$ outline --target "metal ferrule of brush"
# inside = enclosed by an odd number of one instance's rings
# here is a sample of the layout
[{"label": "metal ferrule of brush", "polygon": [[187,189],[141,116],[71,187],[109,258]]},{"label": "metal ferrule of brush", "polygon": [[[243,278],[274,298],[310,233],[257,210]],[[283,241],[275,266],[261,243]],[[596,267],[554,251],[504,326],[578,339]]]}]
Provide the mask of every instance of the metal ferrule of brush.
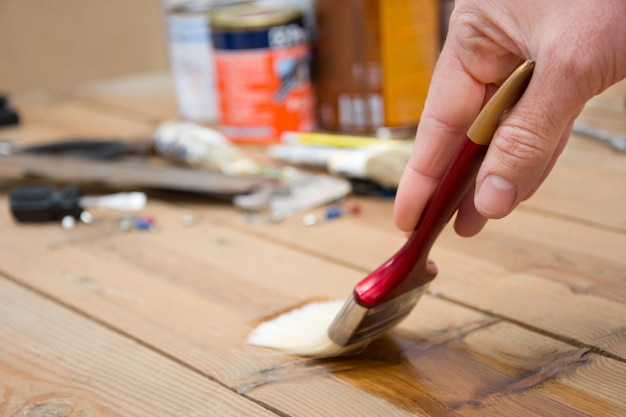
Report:
[{"label": "metal ferrule of brush", "polygon": [[339,346],[346,346],[361,342],[377,336],[386,330],[394,326],[405,318],[412,310],[422,295],[426,291],[428,284],[414,289],[392,300],[372,308],[366,308],[358,304],[353,295],[348,299],[338,315],[342,319],[333,321],[328,331],[329,338]]}]

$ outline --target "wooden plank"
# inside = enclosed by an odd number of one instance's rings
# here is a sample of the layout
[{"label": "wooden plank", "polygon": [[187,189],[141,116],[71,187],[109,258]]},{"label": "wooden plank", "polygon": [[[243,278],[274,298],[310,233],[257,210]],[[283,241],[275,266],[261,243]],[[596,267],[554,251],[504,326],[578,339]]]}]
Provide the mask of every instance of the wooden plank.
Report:
[{"label": "wooden plank", "polygon": [[112,139],[144,137],[152,134],[154,124],[149,120],[143,120],[137,117],[133,118],[105,111],[102,106],[87,100],[82,100],[66,95],[44,95],[27,96],[20,97],[18,104],[18,109],[23,117],[23,125],[28,126],[42,126],[51,127],[62,132],[64,137],[72,137],[81,136]]},{"label": "wooden plank", "polygon": [[[626,153],[614,151],[608,144],[574,134],[553,171],[536,194],[523,205],[568,218],[577,219],[626,232]],[[622,81],[589,101],[579,118],[579,122],[626,136],[626,82]]]},{"label": "wooden plank", "polygon": [[95,103],[70,97],[66,94],[37,93],[19,95],[15,106],[20,113],[21,121],[19,125],[0,128],[0,142],[11,142],[21,147],[71,139],[135,140],[151,137],[154,131],[154,123],[124,117],[120,114],[102,111],[101,106]]},{"label": "wooden plank", "polygon": [[[363,355],[343,361],[294,361],[285,356],[261,352],[229,341],[237,332],[226,331],[237,323],[228,321],[221,326],[207,327],[190,325],[190,321],[204,316],[207,311],[189,298],[179,301],[172,290],[166,293],[172,295],[172,306],[183,300],[187,312],[179,311],[177,315],[189,317],[165,322],[162,315],[150,314],[141,321],[126,312],[112,316],[90,306],[99,303],[91,297],[84,300],[82,307],[89,313],[102,315],[99,319],[112,321],[124,331],[145,337],[147,342],[209,373],[216,373],[239,391],[292,415],[327,415],[333,411],[341,415],[350,411],[360,414],[379,409],[381,415],[409,415],[417,413],[435,413],[450,410],[469,415],[478,414],[490,409],[495,413],[511,410],[521,412],[529,405],[522,398],[535,397],[534,410],[540,412],[548,406],[573,412],[621,411],[625,406],[619,394],[623,364],[603,362],[606,358],[580,359],[580,350],[507,324],[491,328],[494,320],[476,313],[427,297],[408,321],[389,337],[376,343]],[[130,288],[126,291],[104,282],[82,278],[75,279],[102,298],[118,299],[116,309],[127,310],[127,304],[149,303],[148,297]],[[590,366],[591,370],[577,370],[574,379],[567,376],[581,365]],[[592,390],[600,378],[604,381],[602,392]],[[66,295],[66,303],[80,295],[75,293]],[[234,359],[229,350],[243,350]],[[209,343],[213,344],[211,351],[198,345]],[[563,359],[546,371],[555,358]],[[174,341],[169,333],[173,331],[180,340]],[[145,322],[156,320],[157,327]],[[139,332],[137,326],[148,327]]]},{"label": "wooden plank", "polygon": [[170,72],[156,72],[125,77],[104,82],[85,84],[74,89],[70,92],[74,96],[94,101],[108,106],[108,111],[119,111],[129,118],[147,118],[154,121],[174,119],[179,117],[172,76]]},{"label": "wooden plank", "polygon": [[[273,244],[221,225],[221,221],[207,216],[191,230],[180,225],[181,210],[152,201],[151,211],[159,221],[160,229],[152,233],[120,233],[110,223],[108,228],[80,228],[68,233],[53,225],[9,228],[0,239],[0,264],[7,273],[82,312],[167,354],[230,387],[290,415],[366,414],[373,409],[381,415],[433,414],[447,409],[462,414],[521,412],[529,405],[522,400],[530,395],[535,399],[534,411],[561,410],[572,415],[607,411],[618,415],[626,406],[619,394],[623,389],[624,363],[586,353],[588,349],[581,349],[436,298],[426,296],[407,320],[387,338],[372,345],[363,355],[347,360],[316,361],[299,359],[244,345],[245,337],[257,321],[315,295],[324,298],[344,297],[360,272],[333,264],[277,244]],[[28,249],[33,261],[25,265],[18,255]]]},{"label": "wooden plank", "polygon": [[[473,275],[498,274],[518,271],[541,270],[544,277],[567,283],[580,291],[584,290],[617,301],[624,300],[625,295],[622,283],[626,261],[623,249],[626,242],[626,236],[622,233],[547,215],[540,212],[521,208],[505,219],[489,222],[482,233],[470,239],[459,238],[449,226],[436,244],[433,258],[437,260],[437,252],[440,248],[466,255],[470,264],[479,264],[478,269],[453,263],[448,266],[442,262],[440,266],[442,270],[453,271],[460,266],[460,272]],[[302,215],[290,218],[279,224],[261,222],[251,228],[254,233],[338,262],[348,264],[367,273],[377,267],[404,243],[405,237],[395,229],[392,223],[392,202],[372,199],[361,199],[362,211],[358,216],[347,217],[309,227],[303,226]],[[230,207],[208,208],[198,204],[187,206],[202,216],[210,214],[242,230],[251,229],[240,217],[229,217]],[[323,210],[314,210],[316,214],[323,215]]]},{"label": "wooden plank", "polygon": [[530,212],[521,211],[505,219],[491,222],[481,235],[470,241],[454,238],[443,240],[445,246],[452,250],[460,250],[471,259],[487,259],[504,267],[502,273],[533,273],[560,284],[568,288],[574,293],[596,295],[605,299],[623,303],[626,295],[623,282],[626,260],[623,249],[626,242],[626,235],[585,225],[578,224],[559,219],[552,219]]},{"label": "wooden plank", "polygon": [[196,372],[90,320],[20,287],[0,276],[0,385],[0,416],[112,416],[151,415],[155,416],[194,415],[240,416],[245,415],[274,416],[274,413]]},{"label": "wooden plank", "polygon": [[[626,235],[591,229],[586,226],[570,224],[560,225],[561,221],[538,221],[534,215],[520,215],[490,224],[483,234],[460,252],[461,242],[439,250],[436,255],[441,265],[451,265],[432,288],[447,297],[495,313],[560,336],[603,349],[622,358],[626,358],[626,344],[624,338],[626,327],[626,290],[622,284],[626,275],[626,258],[624,254]],[[490,274],[481,264],[492,263]],[[494,269],[495,264],[505,267],[499,271]]]},{"label": "wooden plank", "polygon": [[[159,229],[153,233],[145,232],[121,233],[114,222],[92,227],[80,227],[67,233],[56,225],[13,225],[3,212],[0,222],[6,225],[0,237],[0,267],[5,273],[58,299],[75,309],[87,311],[111,326],[149,342],[185,361],[200,357],[207,371],[223,370],[226,375],[251,365],[243,359],[249,350],[242,345],[255,320],[312,297],[331,298],[346,297],[358,273],[344,267],[322,262],[317,258],[222,227],[218,224],[205,221],[190,229],[180,224],[183,213],[167,205],[159,210],[155,201],[149,212],[155,215]],[[23,253],[28,253],[33,262],[24,262]],[[255,366],[263,365],[263,357],[259,361]]]},{"label": "wooden plank", "polygon": [[[626,153],[616,152],[603,143],[573,136],[552,172],[535,195],[523,203],[524,207],[540,210],[567,219],[595,224],[601,227],[617,229],[623,233],[626,233]],[[623,131],[626,136],[626,128]]]},{"label": "wooden plank", "polygon": [[[336,415],[379,415],[383,416],[436,415],[482,416],[519,415],[547,416],[552,415],[622,415],[625,405],[623,395],[626,364],[590,353],[505,323],[470,330],[461,328],[455,337],[436,341],[404,339],[395,334],[378,345],[374,344],[362,355],[342,360],[274,369],[262,375],[266,382],[254,388],[250,394],[265,402],[277,404],[289,414],[313,416]],[[325,401],[310,397],[307,392],[321,393]],[[414,334],[420,334],[420,323],[415,323]],[[372,398],[383,400],[383,406]],[[396,408],[389,412],[388,406]]]}]

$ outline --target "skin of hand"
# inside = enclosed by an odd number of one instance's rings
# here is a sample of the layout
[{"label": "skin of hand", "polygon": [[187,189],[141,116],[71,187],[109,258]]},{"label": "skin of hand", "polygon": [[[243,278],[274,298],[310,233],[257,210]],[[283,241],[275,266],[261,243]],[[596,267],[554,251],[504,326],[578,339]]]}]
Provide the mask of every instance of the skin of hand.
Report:
[{"label": "skin of hand", "polygon": [[626,0],[457,0],[450,19],[448,35],[436,65],[416,136],[413,152],[399,184],[394,209],[395,224],[400,230],[408,232],[413,230],[428,199],[465,134],[484,103],[503,81],[523,60],[533,59],[536,63],[532,79],[518,104],[503,117],[478,173],[475,188],[468,193],[461,204],[455,222],[455,231],[462,236],[472,236],[480,231],[488,219],[502,218],[511,212],[518,204],[532,195],[549,173],[568,140],[573,123],[587,101],[626,76]]}]

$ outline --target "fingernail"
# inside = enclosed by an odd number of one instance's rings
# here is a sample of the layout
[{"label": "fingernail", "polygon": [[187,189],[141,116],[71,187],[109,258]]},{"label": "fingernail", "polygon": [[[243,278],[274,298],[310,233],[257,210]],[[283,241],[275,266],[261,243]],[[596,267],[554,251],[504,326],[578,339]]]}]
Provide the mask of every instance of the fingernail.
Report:
[{"label": "fingernail", "polygon": [[476,208],[482,213],[486,214],[490,217],[496,218],[505,216],[511,210],[516,197],[517,192],[515,186],[507,180],[501,177],[494,175],[490,175],[485,178],[476,196]]}]

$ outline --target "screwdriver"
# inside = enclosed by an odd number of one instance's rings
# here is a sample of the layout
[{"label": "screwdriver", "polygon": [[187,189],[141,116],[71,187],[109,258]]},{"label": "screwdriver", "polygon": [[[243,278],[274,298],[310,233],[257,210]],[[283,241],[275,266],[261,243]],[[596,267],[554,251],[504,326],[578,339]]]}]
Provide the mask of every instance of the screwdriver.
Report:
[{"label": "screwdriver", "polygon": [[63,188],[58,188],[50,186],[26,186],[14,187],[9,193],[10,206],[13,217],[20,222],[43,222],[59,220],[67,216],[78,218],[85,209],[95,207],[112,209],[122,211],[130,211],[141,210],[145,206],[147,198],[145,193],[139,192],[125,192],[101,196],[83,196],[80,188],[76,185],[69,185]]}]

